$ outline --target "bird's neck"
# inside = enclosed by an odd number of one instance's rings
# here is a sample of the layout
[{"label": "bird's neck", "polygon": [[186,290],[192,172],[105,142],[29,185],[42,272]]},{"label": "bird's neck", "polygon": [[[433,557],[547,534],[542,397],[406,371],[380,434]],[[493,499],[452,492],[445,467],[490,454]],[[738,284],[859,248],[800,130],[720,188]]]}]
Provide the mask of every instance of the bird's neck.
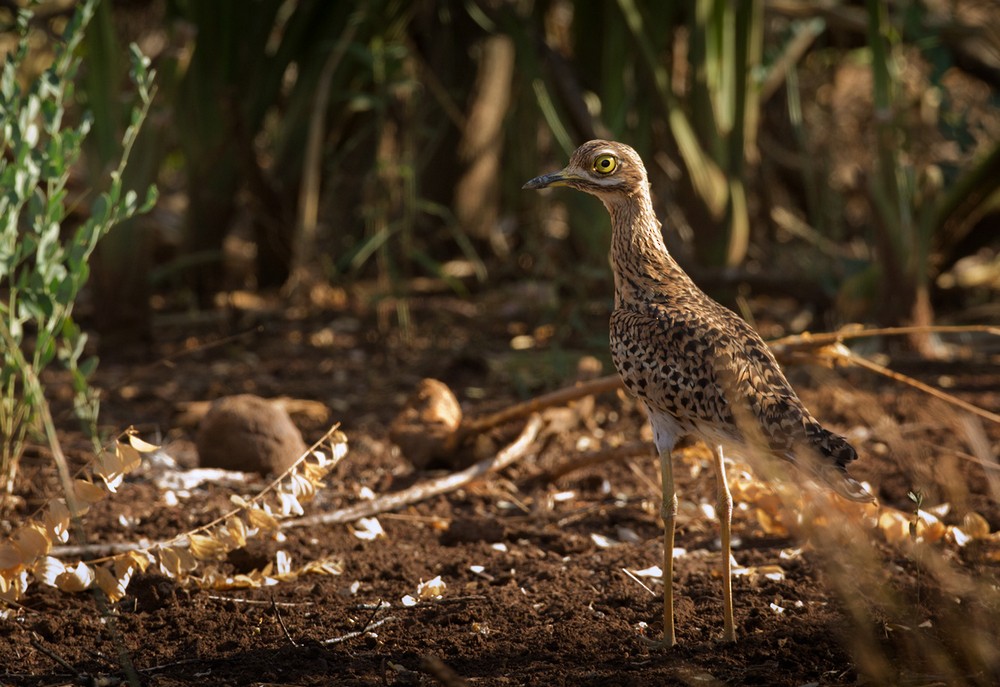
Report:
[{"label": "bird's neck", "polygon": [[605,201],[612,223],[611,261],[615,276],[616,308],[626,303],[651,300],[666,295],[673,286],[681,287],[691,281],[669,253],[662,236],[661,225],[654,212],[648,193],[640,193],[617,199],[614,203]]}]

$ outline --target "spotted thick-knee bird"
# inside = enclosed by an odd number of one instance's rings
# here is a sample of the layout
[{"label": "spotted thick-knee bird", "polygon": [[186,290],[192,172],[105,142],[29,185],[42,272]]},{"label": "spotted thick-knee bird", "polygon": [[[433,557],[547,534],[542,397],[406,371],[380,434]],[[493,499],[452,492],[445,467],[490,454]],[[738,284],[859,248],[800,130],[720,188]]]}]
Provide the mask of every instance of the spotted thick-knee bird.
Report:
[{"label": "spotted thick-knee bird", "polygon": [[563,185],[594,195],[603,202],[612,220],[611,260],[615,285],[614,309],[609,323],[612,359],[625,385],[645,404],[661,466],[664,527],[664,636],[655,646],[672,646],[676,643],[673,618],[672,585],[674,526],[677,510],[671,455],[677,439],[688,434],[701,438],[712,448],[716,475],[722,563],[725,641],[735,641],[730,567],[732,498],[726,480],[723,452],[731,449],[774,455],[804,467],[844,497],[856,501],[872,501],[872,496],[845,471],[858,454],[844,438],[824,428],[803,405],[761,337],[743,320],[702,292],[669,254],[652,206],[647,175],[641,159],[631,147],[620,143],[594,139],[577,149],[563,170],[534,178],[523,186],[530,190]]}]

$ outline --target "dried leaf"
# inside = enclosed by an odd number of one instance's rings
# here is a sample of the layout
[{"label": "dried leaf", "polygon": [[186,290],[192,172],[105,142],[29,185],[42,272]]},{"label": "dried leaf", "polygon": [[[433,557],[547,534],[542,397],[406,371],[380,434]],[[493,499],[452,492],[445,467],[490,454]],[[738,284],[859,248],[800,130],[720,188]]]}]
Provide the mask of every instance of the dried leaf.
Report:
[{"label": "dried leaf", "polygon": [[974,539],[985,538],[990,535],[989,523],[983,516],[976,512],[969,512],[963,518],[960,528],[965,534]]},{"label": "dried leaf", "polygon": [[141,465],[141,456],[138,450],[129,443],[118,442],[115,447],[118,460],[122,468],[123,472],[127,473],[133,471]]},{"label": "dried leaf", "polygon": [[117,577],[107,568],[103,566],[98,566],[95,571],[95,575],[97,584],[112,602],[116,602],[125,596],[127,586],[131,577],[131,570],[127,571],[126,576],[122,577]]},{"label": "dried leaf", "polygon": [[338,431],[331,436],[331,456],[330,460],[334,462],[338,462],[346,455],[348,448],[348,438],[343,432]]},{"label": "dried leaf", "polygon": [[947,528],[936,515],[930,512],[920,509],[917,514],[917,536],[921,541],[932,543],[941,540],[947,532]]},{"label": "dried leaf", "polygon": [[421,600],[430,599],[437,599],[441,598],[446,590],[447,586],[440,576],[436,577],[426,582],[419,582],[417,589],[417,595]]},{"label": "dried leaf", "polygon": [[128,435],[131,447],[142,453],[149,453],[154,452],[160,449],[160,447],[144,441],[135,434],[130,432]]},{"label": "dried leaf", "polygon": [[277,494],[279,505],[279,512],[285,516],[299,516],[304,515],[304,509],[294,494],[291,493],[279,492]]},{"label": "dried leaf", "polygon": [[179,565],[182,572],[185,575],[198,568],[198,561],[192,554],[188,548],[177,548],[176,551]]},{"label": "dried leaf", "polygon": [[279,550],[275,556],[276,575],[286,576],[291,574],[291,556],[285,551]]},{"label": "dried leaf", "polygon": [[377,518],[372,517],[368,518],[360,518],[355,524],[355,528],[353,532],[356,537],[363,540],[374,540],[380,537],[385,536],[385,532]]},{"label": "dried leaf", "polygon": [[26,568],[20,567],[16,571],[9,575],[0,575],[0,599],[8,601],[15,601],[23,595],[27,588],[30,581],[29,572]]},{"label": "dried leaf", "polygon": [[610,548],[618,545],[621,543],[604,535],[596,533],[591,533],[590,538],[597,547],[602,548]]},{"label": "dried leaf", "polygon": [[161,572],[168,577],[174,579],[178,579],[183,575],[183,571],[178,550],[174,548],[162,548],[157,551],[159,566]]},{"label": "dried leaf", "polygon": [[45,556],[37,561],[32,568],[32,573],[37,580],[46,585],[55,587],[58,576],[66,571],[66,566],[59,560],[50,556]]},{"label": "dried leaf", "polygon": [[299,574],[339,575],[343,573],[344,565],[342,561],[331,559],[322,559],[311,561],[302,566],[299,570]]},{"label": "dried leaf", "polygon": [[0,542],[0,571],[12,570],[23,564],[23,555],[19,548],[9,541]]},{"label": "dried leaf", "polygon": [[67,566],[64,572],[58,575],[55,579],[55,586],[63,591],[72,592],[78,592],[86,590],[93,582],[95,578],[94,571],[84,563],[80,562],[75,567]]},{"label": "dried leaf", "polygon": [[305,501],[311,500],[315,495],[316,491],[316,487],[315,483],[302,474],[294,473],[289,478],[289,491],[298,498]]},{"label": "dried leaf", "polygon": [[105,490],[89,481],[78,479],[75,482],[75,491],[77,499],[82,503],[88,506],[102,500],[106,494]]},{"label": "dried leaf", "polygon": [[130,551],[121,555],[119,558],[125,561],[130,565],[134,566],[141,572],[145,572],[149,565],[156,562],[155,557],[148,552],[134,551]]},{"label": "dried leaf", "polygon": [[211,536],[203,534],[188,534],[189,548],[190,552],[195,558],[203,560],[211,560],[224,557],[228,552],[227,547],[215,538]]},{"label": "dried leaf", "polygon": [[41,525],[34,523],[29,523],[18,528],[12,537],[13,544],[21,551],[21,560],[26,563],[46,554],[51,549],[52,543],[47,532]]},{"label": "dried leaf", "polygon": [[232,540],[235,548],[243,548],[246,544],[246,526],[240,518],[232,516],[225,521],[225,528]]},{"label": "dried leaf", "polygon": [[272,516],[260,508],[253,507],[247,510],[247,516],[251,526],[266,531],[277,531],[280,526],[278,521]]},{"label": "dried leaf", "polygon": [[779,565],[766,565],[754,568],[757,574],[774,581],[779,581],[784,579],[785,575],[784,571]]},{"label": "dried leaf", "polygon": [[317,488],[322,486],[322,480],[328,472],[328,468],[309,461],[304,461],[300,466],[301,475],[306,479],[313,483]]},{"label": "dried leaf", "polygon": [[786,536],[789,534],[787,529],[781,521],[779,516],[772,515],[772,513],[766,510],[756,507],[755,512],[756,518],[762,529],[766,534],[776,536]]},{"label": "dried leaf", "polygon": [[899,511],[891,510],[886,510],[881,513],[878,519],[878,528],[882,533],[887,542],[894,544],[905,540],[909,538],[909,521],[905,514]]},{"label": "dried leaf", "polygon": [[57,499],[49,502],[44,514],[44,523],[50,539],[55,542],[66,543],[69,537],[70,512],[63,499]]},{"label": "dried leaf", "polygon": [[217,583],[220,585],[225,585],[221,588],[253,588],[261,586],[261,582],[246,574],[238,574]]}]

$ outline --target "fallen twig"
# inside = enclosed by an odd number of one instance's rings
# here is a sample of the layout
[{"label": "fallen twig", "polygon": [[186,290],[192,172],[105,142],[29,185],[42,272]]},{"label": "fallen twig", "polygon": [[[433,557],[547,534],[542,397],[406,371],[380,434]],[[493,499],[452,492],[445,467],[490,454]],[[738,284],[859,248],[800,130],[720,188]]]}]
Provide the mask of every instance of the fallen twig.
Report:
[{"label": "fallen twig", "polygon": [[460,461],[459,450],[470,439],[494,428],[526,417],[550,407],[565,405],[571,401],[622,388],[617,374],[585,382],[512,405],[498,412],[471,419],[463,417],[461,406],[451,389],[441,381],[429,378],[421,381],[403,408],[390,425],[389,436],[415,468],[422,469],[434,462],[444,463],[455,469],[464,468],[467,464]]},{"label": "fallen twig", "polygon": [[399,619],[395,616],[388,616],[377,621],[367,624],[362,630],[351,632],[341,636],[319,641],[319,643],[324,645],[337,644],[363,635],[387,623],[394,622]]},{"label": "fallen twig", "polygon": [[993,422],[1000,424],[1000,415],[978,407],[955,396],[908,376],[882,366],[852,352],[844,346],[837,347],[833,355],[876,373],[913,387],[930,395],[973,414]]},{"label": "fallen twig", "polygon": [[463,438],[486,431],[493,428],[538,412],[549,407],[559,406],[587,396],[614,391],[623,387],[619,375],[609,375],[554,391],[514,405],[494,413],[462,423],[457,433]]},{"label": "fallen twig", "polygon": [[930,325],[932,326],[915,326],[866,329],[859,327],[846,327],[834,332],[822,332],[818,333],[804,332],[800,334],[783,337],[768,342],[769,347],[778,355],[788,350],[816,348],[850,339],[883,336],[901,336],[928,333],[985,333],[1000,336],[1000,327],[974,325],[960,326]]},{"label": "fallen twig", "polygon": [[298,647],[299,645],[291,636],[285,624],[275,600],[272,594],[271,603],[271,607],[282,631],[286,638],[293,647]]},{"label": "fallen twig", "polygon": [[76,670],[75,667],[53,650],[49,649],[37,638],[33,637],[30,641],[31,645],[37,650],[44,654],[67,670],[70,674],[75,676],[75,684],[88,685],[95,687],[115,687],[123,682],[120,678],[112,676],[96,676]]},{"label": "fallen twig", "polygon": [[[173,546],[184,546],[188,545],[190,535],[208,532],[214,527],[223,523],[229,518],[236,515],[262,500],[264,496],[274,492],[288,476],[300,469],[303,463],[327,442],[332,441],[339,430],[339,422],[328,429],[326,433],[309,447],[289,468],[275,478],[244,505],[227,512],[208,523],[163,541],[153,542],[146,540],[128,543],[102,543],[83,545],[69,545],[52,547],[48,555],[57,558],[87,558],[87,563],[92,564],[103,562],[112,556],[132,551],[149,552],[153,550]],[[342,457],[331,454],[331,462],[326,469],[331,470],[338,464]]]},{"label": "fallen twig", "polygon": [[434,496],[452,491],[484,475],[502,470],[526,455],[543,426],[543,419],[537,414],[531,417],[515,441],[490,458],[480,461],[467,469],[437,478],[422,481],[407,489],[397,492],[383,495],[375,499],[363,502],[329,513],[319,514],[281,522],[281,528],[347,523],[422,501]]},{"label": "fallen twig", "polygon": [[650,453],[653,445],[647,441],[634,441],[620,446],[585,452],[574,456],[569,460],[539,475],[536,479],[547,482],[552,482],[574,471],[589,467],[613,460],[617,460]]}]

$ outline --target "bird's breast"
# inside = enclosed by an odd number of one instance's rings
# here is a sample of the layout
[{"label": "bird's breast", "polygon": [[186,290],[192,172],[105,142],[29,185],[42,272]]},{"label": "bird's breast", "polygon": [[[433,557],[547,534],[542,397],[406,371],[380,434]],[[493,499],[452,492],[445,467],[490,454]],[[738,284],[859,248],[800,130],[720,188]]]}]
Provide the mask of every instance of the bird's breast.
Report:
[{"label": "bird's breast", "polygon": [[666,414],[673,418],[688,432],[694,432],[697,421],[711,414],[716,394],[711,378],[703,368],[698,357],[687,350],[684,337],[674,338],[665,324],[640,313],[624,310],[615,310],[611,320],[610,333],[611,353],[614,364],[626,387],[643,402],[651,413]]}]

